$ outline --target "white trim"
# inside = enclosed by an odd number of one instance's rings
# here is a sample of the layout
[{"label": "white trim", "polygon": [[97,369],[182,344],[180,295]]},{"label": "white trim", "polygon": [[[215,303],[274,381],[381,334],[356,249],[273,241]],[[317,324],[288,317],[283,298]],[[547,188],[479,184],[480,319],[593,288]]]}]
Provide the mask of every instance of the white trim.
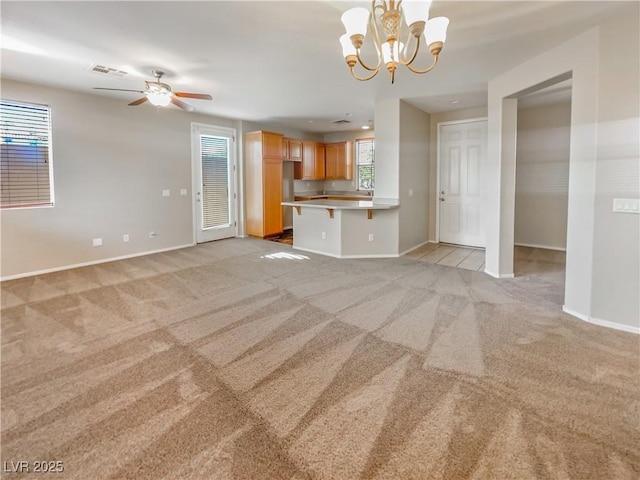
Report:
[{"label": "white trim", "polygon": [[404,251],[399,253],[399,256],[403,256],[410,252],[419,248],[431,242],[427,241],[425,241],[421,243]]},{"label": "white trim", "polygon": [[640,334],[640,327],[636,327],[600,319],[581,314],[563,305],[562,310],[566,313],[570,315],[588,323],[630,333],[636,334]]},{"label": "white trim", "polygon": [[401,254],[386,254],[364,255],[342,255],[325,252],[317,250],[294,246],[292,246],[293,249],[321,255],[328,256],[333,258],[344,259],[359,259],[382,258],[398,258]]},{"label": "white trim", "polygon": [[41,270],[2,277],[0,277],[0,281],[5,281],[28,277],[38,275],[50,273],[99,264],[143,256],[191,247],[197,245],[194,243],[190,244],[187,244],[155,250],[136,253],[115,257],[91,261],[68,265]]},{"label": "white trim", "polygon": [[566,248],[550,246],[533,244],[519,243],[514,243],[515,246],[520,246],[524,247],[537,248],[549,250],[559,251],[563,251],[566,252]]},{"label": "white trim", "polygon": [[199,216],[200,211],[196,196],[196,192],[200,190],[201,163],[199,134],[219,136],[230,138],[231,147],[229,152],[233,169],[231,182],[232,192],[235,196],[233,200],[233,217],[229,220],[233,222],[234,235],[220,238],[212,238],[205,241],[211,241],[226,238],[237,237],[239,230],[238,224],[239,220],[239,160],[240,156],[239,151],[239,142],[237,142],[237,128],[196,122],[191,122],[191,173],[192,183],[191,187],[192,205],[193,239],[194,244],[197,244],[198,229],[200,222]]},{"label": "white trim", "polygon": [[506,274],[498,274],[490,271],[485,268],[484,272],[492,277],[499,279],[512,278],[514,278],[514,273]]},{"label": "white trim", "polygon": [[[487,135],[485,139],[486,146],[488,154],[488,116],[483,117],[477,117],[466,119],[439,122],[437,123],[436,154],[436,185],[435,196],[436,208],[435,231],[435,240],[431,243],[440,243],[439,231],[440,209],[440,168],[441,160],[440,156],[441,136],[441,127],[443,126],[459,124],[472,123],[485,121],[487,124]],[[485,239],[485,248],[486,246],[486,237]]]}]

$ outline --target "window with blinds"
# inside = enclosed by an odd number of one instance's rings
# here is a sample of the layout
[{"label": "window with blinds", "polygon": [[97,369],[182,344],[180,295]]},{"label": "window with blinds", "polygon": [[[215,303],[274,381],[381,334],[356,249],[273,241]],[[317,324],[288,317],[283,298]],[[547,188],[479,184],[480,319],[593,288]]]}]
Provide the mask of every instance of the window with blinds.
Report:
[{"label": "window with blinds", "polygon": [[1,100],[0,105],[0,168],[1,208],[17,207],[48,206],[53,205],[53,190],[52,185],[50,108],[46,106]]},{"label": "window with blinds", "polygon": [[358,184],[358,190],[374,190],[375,169],[374,140],[373,138],[367,138],[365,139],[357,139],[355,143],[356,163],[356,168]]},{"label": "window with blinds", "polygon": [[211,228],[226,227],[230,225],[230,209],[229,186],[230,175],[229,166],[229,139],[224,137],[200,135],[202,175],[202,202],[203,228]]}]

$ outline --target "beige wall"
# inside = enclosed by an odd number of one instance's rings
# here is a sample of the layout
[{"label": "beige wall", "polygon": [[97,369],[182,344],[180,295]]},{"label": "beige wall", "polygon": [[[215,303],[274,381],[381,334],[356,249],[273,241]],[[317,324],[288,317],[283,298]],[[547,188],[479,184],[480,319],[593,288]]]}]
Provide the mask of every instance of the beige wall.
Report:
[{"label": "beige wall", "polygon": [[400,101],[396,99],[388,99],[376,102],[375,111],[376,140],[375,147],[376,176],[374,197],[392,199],[399,199],[399,166],[400,124]]},{"label": "beige wall", "polygon": [[429,144],[429,161],[428,184],[428,196],[427,200],[428,210],[428,238],[430,242],[437,242],[437,233],[436,223],[437,221],[436,209],[439,208],[439,197],[437,189],[437,178],[438,174],[437,165],[437,150],[438,124],[442,122],[448,122],[479,118],[485,118],[487,115],[487,107],[479,107],[477,108],[460,109],[446,112],[435,113],[430,115],[430,126],[429,135],[431,140]]},{"label": "beige wall", "polygon": [[613,198],[640,198],[640,3],[634,2],[623,9],[619,16],[602,25],[600,32],[598,81],[599,85],[598,106],[597,154],[595,198],[592,317],[634,326],[640,334],[640,215],[612,212]]},{"label": "beige wall", "polygon": [[423,111],[401,100],[400,107],[399,197],[400,204],[399,215],[399,252],[402,253],[427,242],[428,216],[428,206],[429,142],[430,116]]},{"label": "beige wall", "polygon": [[564,250],[566,246],[570,140],[571,102],[562,103],[523,108],[518,109],[516,160],[515,221],[515,244]]},{"label": "beige wall", "polygon": [[[237,128],[239,122],[170,109],[157,110],[148,106],[128,107],[125,99],[116,101],[112,99],[2,79],[2,96],[7,99],[51,105],[53,168],[54,172],[55,206],[51,208],[14,209],[2,211],[1,218],[2,231],[1,276],[6,277],[105,259],[192,244],[193,240],[191,158],[191,123],[196,122]],[[93,238],[103,238],[103,247],[92,247]],[[162,197],[162,189],[170,189],[172,196]],[[123,233],[131,235],[129,244],[122,241]],[[181,188],[188,189],[188,196],[178,195]],[[148,238],[151,231],[158,233],[157,238]]]}]

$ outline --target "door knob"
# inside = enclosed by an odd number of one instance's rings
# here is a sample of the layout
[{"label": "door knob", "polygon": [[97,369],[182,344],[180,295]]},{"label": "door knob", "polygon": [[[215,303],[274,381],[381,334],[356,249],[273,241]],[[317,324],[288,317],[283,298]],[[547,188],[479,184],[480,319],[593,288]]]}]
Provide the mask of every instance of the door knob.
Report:
[{"label": "door knob", "polygon": [[444,189],[442,192],[441,190],[441,194],[444,195],[445,193]]},{"label": "door knob", "polygon": [[440,201],[444,202],[446,200],[442,197],[440,197]]}]

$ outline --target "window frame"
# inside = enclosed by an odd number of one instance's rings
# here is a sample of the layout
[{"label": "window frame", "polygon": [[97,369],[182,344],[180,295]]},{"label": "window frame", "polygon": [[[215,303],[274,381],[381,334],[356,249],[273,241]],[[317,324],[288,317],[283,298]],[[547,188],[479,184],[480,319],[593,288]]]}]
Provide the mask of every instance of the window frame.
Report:
[{"label": "window frame", "polygon": [[[375,137],[372,136],[368,137],[364,137],[355,139],[354,146],[354,153],[355,161],[354,161],[356,181],[357,191],[365,191],[370,192],[374,190],[375,184]],[[359,146],[360,143],[371,143],[372,158],[370,163],[360,163]],[[368,165],[367,166],[371,165],[372,175],[370,188],[362,188],[361,183],[361,175],[360,168],[362,166]]]},{"label": "window frame", "polygon": [[[53,163],[52,134],[52,110],[50,105],[32,102],[28,102],[2,98],[0,99],[0,113],[6,106],[10,107],[40,109],[46,111],[46,126],[42,123],[37,126],[46,132],[46,162],[48,165],[47,171],[49,180],[48,185],[48,201],[41,202],[21,203],[9,203],[3,204],[0,198],[0,210],[7,210],[33,208],[49,208],[55,206]],[[4,139],[9,137],[10,130],[5,125],[5,119],[0,114],[0,144],[4,145],[12,142],[5,142]],[[2,164],[0,175],[3,184],[7,181],[5,175],[10,175],[8,162],[7,165]],[[33,172],[28,173],[31,175],[37,175],[37,167],[34,167]],[[14,138],[20,135],[20,133],[16,133]],[[9,154],[5,160],[9,162]],[[41,137],[35,140],[37,141],[41,140]]]}]

